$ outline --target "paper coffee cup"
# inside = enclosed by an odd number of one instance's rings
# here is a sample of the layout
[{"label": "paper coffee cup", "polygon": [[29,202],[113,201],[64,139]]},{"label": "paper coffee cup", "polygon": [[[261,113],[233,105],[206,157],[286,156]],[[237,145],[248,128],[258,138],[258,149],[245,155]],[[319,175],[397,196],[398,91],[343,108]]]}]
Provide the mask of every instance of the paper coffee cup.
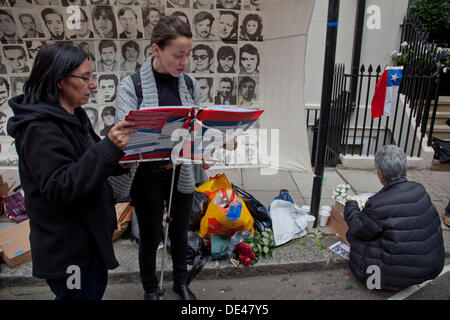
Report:
[{"label": "paper coffee cup", "polygon": [[315,217],[311,215],[306,215],[307,223],[307,230],[310,231],[313,229],[314,221],[315,221]]},{"label": "paper coffee cup", "polygon": [[321,227],[325,227],[329,218],[330,214],[330,212],[323,210],[322,209],[319,213],[319,226]]},{"label": "paper coffee cup", "polygon": [[307,214],[311,213],[310,212],[310,206],[306,205],[303,205],[300,209],[302,213]]},{"label": "paper coffee cup", "polygon": [[321,210],[329,212],[331,212],[331,208],[332,207],[328,206],[325,205],[321,207]]}]

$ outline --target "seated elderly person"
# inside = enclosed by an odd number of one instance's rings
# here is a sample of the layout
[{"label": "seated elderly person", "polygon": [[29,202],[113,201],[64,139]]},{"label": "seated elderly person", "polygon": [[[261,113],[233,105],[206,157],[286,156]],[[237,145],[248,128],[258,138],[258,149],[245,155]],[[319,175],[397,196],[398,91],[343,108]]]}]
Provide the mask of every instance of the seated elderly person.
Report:
[{"label": "seated elderly person", "polygon": [[352,272],[359,280],[365,282],[374,273],[366,271],[370,265],[375,265],[380,268],[381,281],[381,289],[387,289],[398,290],[404,287],[421,283],[434,278],[440,274],[444,265],[445,253],[440,218],[437,211],[424,187],[419,183],[406,180],[407,163],[406,155],[398,146],[388,145],[381,148],[375,155],[375,164],[380,182],[383,184],[383,188],[366,202],[364,209],[361,212],[356,201],[347,201],[344,216],[349,228],[347,235],[350,245],[350,258],[349,265]]}]

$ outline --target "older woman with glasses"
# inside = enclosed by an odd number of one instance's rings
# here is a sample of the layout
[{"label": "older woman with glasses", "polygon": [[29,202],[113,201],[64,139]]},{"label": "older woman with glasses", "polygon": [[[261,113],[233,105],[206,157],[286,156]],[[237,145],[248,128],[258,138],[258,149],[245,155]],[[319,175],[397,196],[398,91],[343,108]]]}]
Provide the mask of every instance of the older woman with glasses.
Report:
[{"label": "older woman with glasses", "polygon": [[[46,279],[49,286],[58,299],[101,299],[107,284],[108,270],[118,267],[112,244],[112,235],[116,222],[112,191],[107,179],[111,175],[125,172],[118,163],[125,153],[121,150],[128,144],[130,133],[134,132],[131,122],[123,121],[114,126],[103,140],[96,135],[88,117],[81,106],[87,103],[92,92],[98,86],[92,76],[91,66],[86,55],[82,50],[70,45],[57,44],[43,47],[39,50],[29,77],[24,86],[24,94],[12,98],[9,103],[15,115],[8,120],[7,133],[14,138],[19,159],[19,171],[26,200],[25,207],[30,220],[30,239],[34,276]],[[71,286],[67,285],[68,277],[73,274],[78,275],[79,281]]]}]

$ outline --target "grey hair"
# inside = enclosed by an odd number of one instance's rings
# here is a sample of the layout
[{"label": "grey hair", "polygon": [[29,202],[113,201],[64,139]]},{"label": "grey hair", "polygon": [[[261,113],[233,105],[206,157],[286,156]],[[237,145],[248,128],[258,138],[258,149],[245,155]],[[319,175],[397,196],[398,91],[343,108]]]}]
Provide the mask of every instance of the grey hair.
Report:
[{"label": "grey hair", "polygon": [[393,145],[386,145],[376,152],[375,157],[375,167],[381,171],[387,181],[391,181],[406,177],[407,165],[407,159],[406,155],[402,149],[397,146]]}]

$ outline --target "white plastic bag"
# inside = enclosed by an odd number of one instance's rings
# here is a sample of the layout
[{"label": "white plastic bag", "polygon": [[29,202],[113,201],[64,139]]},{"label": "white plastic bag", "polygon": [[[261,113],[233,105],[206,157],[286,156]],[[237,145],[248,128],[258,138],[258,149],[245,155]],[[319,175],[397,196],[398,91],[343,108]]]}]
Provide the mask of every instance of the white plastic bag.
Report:
[{"label": "white plastic bag", "polygon": [[294,239],[302,237],[307,233],[307,222],[305,213],[292,201],[276,199],[271,202],[269,209],[269,213],[272,220],[272,229],[274,234],[275,246],[278,246]]}]

